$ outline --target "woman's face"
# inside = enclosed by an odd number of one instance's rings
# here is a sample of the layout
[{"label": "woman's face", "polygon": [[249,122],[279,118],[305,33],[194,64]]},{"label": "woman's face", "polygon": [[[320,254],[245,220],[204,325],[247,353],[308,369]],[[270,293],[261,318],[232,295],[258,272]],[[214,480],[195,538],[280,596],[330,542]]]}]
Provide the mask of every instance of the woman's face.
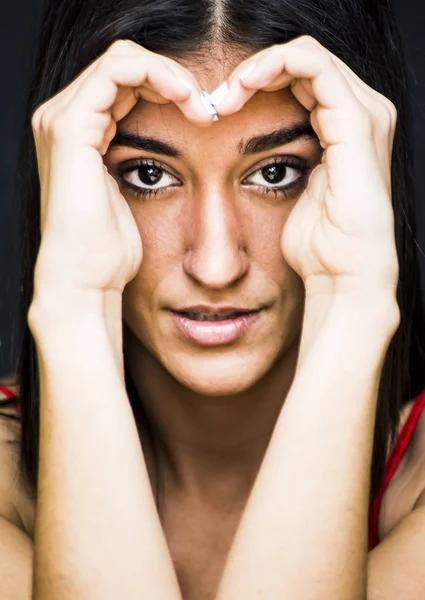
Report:
[{"label": "woman's face", "polygon": [[[316,137],[305,135],[288,143],[282,138],[248,141],[308,121],[308,114],[287,88],[276,92],[257,92],[240,111],[204,128],[191,124],[174,104],[160,105],[141,100],[119,125],[119,131],[158,140],[174,148],[173,156],[156,151],[112,145],[104,159],[111,174],[115,177],[137,223],[143,244],[143,258],[139,272],[127,286],[123,295],[123,318],[135,338],[182,384],[200,393],[208,395],[229,395],[241,392],[258,381],[298,338],[302,322],[304,291],[302,280],[286,263],[281,248],[281,235],[289,214],[307,184],[308,175],[320,160],[321,149]],[[237,339],[223,344],[205,345],[186,337],[179,329],[169,309],[188,309],[198,304],[209,305],[223,304],[253,310],[265,306],[254,323]],[[204,89],[211,92],[224,78],[221,70],[193,68],[193,72]],[[125,186],[127,182],[138,188],[161,190],[158,194],[139,198]],[[134,170],[122,175],[117,171],[124,161],[133,161],[125,166]],[[276,159],[286,161],[289,155],[292,165],[273,164]],[[287,186],[287,193],[272,191],[276,186]],[[299,169],[303,166],[308,167],[305,174]],[[143,160],[151,164],[137,165]]]}]

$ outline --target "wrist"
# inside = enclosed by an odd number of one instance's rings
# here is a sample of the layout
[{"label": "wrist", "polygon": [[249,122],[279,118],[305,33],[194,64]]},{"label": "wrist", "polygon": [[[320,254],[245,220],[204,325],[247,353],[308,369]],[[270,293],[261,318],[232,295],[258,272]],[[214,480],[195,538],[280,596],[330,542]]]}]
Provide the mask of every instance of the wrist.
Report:
[{"label": "wrist", "polygon": [[374,293],[356,292],[332,294],[312,295],[307,292],[305,298],[305,324],[314,330],[318,329],[332,316],[342,315],[346,318],[351,317],[347,325],[351,323],[356,327],[361,324],[368,328],[372,325],[373,327],[393,334],[398,328],[400,321],[400,310],[396,299],[393,295],[386,293]]},{"label": "wrist", "polygon": [[82,293],[74,290],[54,290],[50,288],[37,293],[34,297],[29,310],[27,321],[36,343],[38,351],[47,357],[53,358],[56,352],[63,354],[69,345],[72,349],[78,347],[82,350],[90,345],[91,340],[97,337],[98,332],[102,335],[106,333],[106,339],[113,353],[115,362],[120,372],[124,375],[122,341],[122,295],[115,291],[103,293],[95,291]]},{"label": "wrist", "polygon": [[349,321],[346,325],[368,333],[372,331],[377,335],[381,334],[385,338],[389,336],[392,337],[398,328],[400,323],[401,313],[396,298],[392,295],[384,293],[380,294],[351,293],[349,294],[335,296],[330,313],[330,315],[344,315]]},{"label": "wrist", "polygon": [[36,286],[28,315],[28,321],[31,328],[45,330],[49,328],[66,327],[76,321],[88,318],[100,318],[106,321],[121,321],[122,315],[122,294],[114,290],[103,291],[99,290],[87,290],[83,291],[70,288],[55,286]]},{"label": "wrist", "polygon": [[320,352],[325,337],[335,341],[336,351],[358,352],[366,354],[373,360],[374,355],[379,363],[387,350],[390,342],[398,328],[400,321],[400,311],[396,301],[387,295],[380,295],[349,294],[331,297],[323,296],[306,297],[298,361],[298,366],[302,363],[305,357],[315,348]]}]

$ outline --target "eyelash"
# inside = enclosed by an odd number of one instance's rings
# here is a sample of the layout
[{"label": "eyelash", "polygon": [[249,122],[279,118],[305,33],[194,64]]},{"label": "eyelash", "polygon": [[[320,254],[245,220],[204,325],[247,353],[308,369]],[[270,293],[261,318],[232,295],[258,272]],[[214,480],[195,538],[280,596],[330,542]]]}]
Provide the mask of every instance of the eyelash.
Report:
[{"label": "eyelash", "polygon": [[[266,168],[275,165],[279,165],[292,168],[299,171],[300,175],[294,182],[281,186],[270,187],[252,184],[263,196],[273,192],[276,199],[278,192],[283,193],[286,199],[304,186],[307,174],[310,168],[308,161],[299,157],[289,156],[275,157],[252,172],[248,177],[249,178]],[[166,186],[157,189],[141,188],[135,186],[124,179],[124,175],[137,171],[142,167],[147,166],[156,167],[162,172],[174,177],[162,164],[152,159],[142,159],[129,165],[125,162],[120,166],[118,174],[123,183],[123,187],[137,198],[149,198],[165,192],[170,186]]]}]

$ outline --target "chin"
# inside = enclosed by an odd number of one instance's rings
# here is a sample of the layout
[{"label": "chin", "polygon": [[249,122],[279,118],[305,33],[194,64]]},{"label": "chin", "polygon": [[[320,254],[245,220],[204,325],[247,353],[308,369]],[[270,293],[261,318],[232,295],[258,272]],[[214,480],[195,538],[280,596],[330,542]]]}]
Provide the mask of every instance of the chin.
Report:
[{"label": "chin", "polygon": [[261,356],[243,353],[233,356],[223,352],[214,356],[199,355],[199,357],[178,361],[175,356],[168,361],[163,359],[163,365],[173,377],[186,387],[197,393],[207,396],[227,396],[239,394],[250,388],[257,383],[272,366],[273,360],[267,360],[265,352]]}]

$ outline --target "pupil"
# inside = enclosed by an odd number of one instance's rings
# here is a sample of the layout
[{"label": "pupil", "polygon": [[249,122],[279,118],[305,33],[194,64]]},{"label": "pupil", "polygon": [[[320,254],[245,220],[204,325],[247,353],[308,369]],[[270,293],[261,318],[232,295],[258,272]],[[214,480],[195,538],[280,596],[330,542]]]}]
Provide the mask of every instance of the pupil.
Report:
[{"label": "pupil", "polygon": [[150,185],[157,183],[161,178],[161,169],[153,165],[148,166],[144,166],[140,168],[139,173],[140,180],[145,184]]},{"label": "pupil", "polygon": [[270,165],[263,168],[262,173],[263,177],[271,183],[277,183],[281,181],[284,177],[286,173],[286,165]]}]

